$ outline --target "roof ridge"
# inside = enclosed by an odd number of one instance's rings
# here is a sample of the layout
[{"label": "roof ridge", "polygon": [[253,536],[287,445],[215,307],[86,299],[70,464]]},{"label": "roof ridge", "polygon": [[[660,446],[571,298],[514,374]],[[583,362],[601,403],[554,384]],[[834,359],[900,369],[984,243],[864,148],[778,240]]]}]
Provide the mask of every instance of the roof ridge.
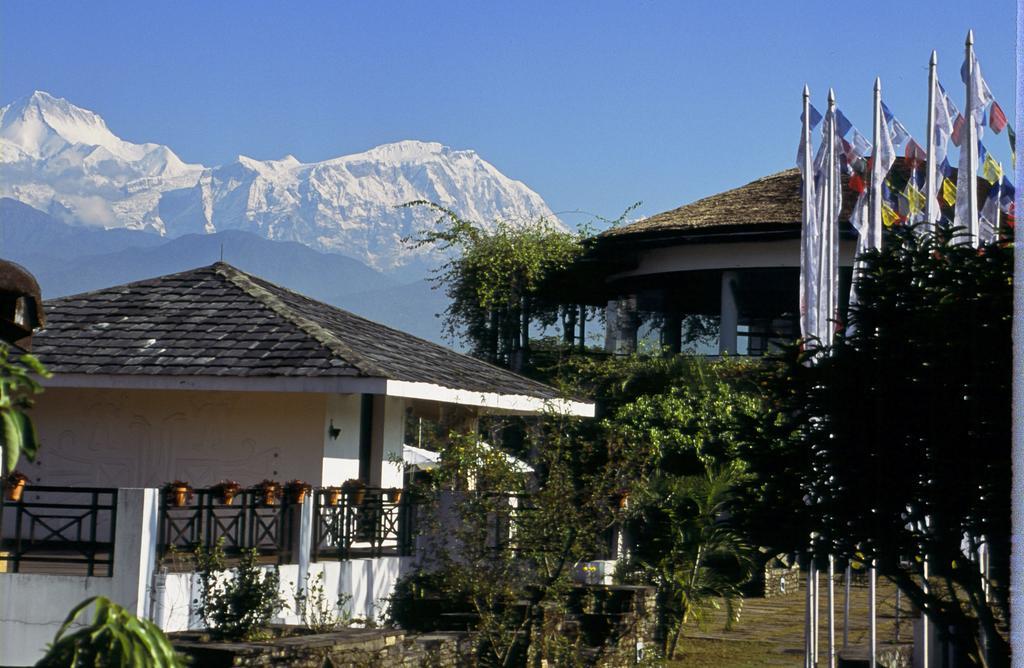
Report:
[{"label": "roof ridge", "polygon": [[53,302],[74,299],[96,295],[114,290],[133,287],[145,283],[157,280],[172,279],[205,270],[215,271],[217,262],[212,265],[206,265],[168,274],[163,274],[135,280],[110,286],[103,287],[78,293],[71,294],[55,297],[45,298],[43,302]]},{"label": "roof ridge", "polygon": [[338,337],[322,326],[292,309],[269,291],[256,284],[250,275],[227,263],[217,262],[210,268],[238,288],[302,330],[335,355],[342,357],[346,362],[354,366],[363,376],[388,377],[388,374],[371,362],[366,361]]}]

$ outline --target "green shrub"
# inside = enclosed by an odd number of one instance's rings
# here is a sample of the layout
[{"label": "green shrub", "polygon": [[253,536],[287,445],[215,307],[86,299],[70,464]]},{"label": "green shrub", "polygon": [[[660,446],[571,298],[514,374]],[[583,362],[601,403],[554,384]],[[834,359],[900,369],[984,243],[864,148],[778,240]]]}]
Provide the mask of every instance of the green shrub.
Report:
[{"label": "green shrub", "polygon": [[226,566],[222,538],[211,549],[199,545],[196,550],[197,569],[201,585],[200,598],[193,603],[207,627],[215,636],[234,640],[259,638],[264,634],[269,621],[286,605],[279,591],[280,575],[276,566],[269,570],[262,569],[258,562],[259,555],[256,549],[243,550],[237,568],[229,571]]}]

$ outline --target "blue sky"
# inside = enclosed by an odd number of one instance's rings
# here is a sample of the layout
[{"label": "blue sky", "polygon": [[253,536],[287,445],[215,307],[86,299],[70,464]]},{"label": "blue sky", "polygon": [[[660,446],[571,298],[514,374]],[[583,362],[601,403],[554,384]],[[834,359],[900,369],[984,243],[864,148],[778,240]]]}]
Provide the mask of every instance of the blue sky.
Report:
[{"label": "blue sky", "polygon": [[[65,2],[5,0],[0,4],[0,103],[41,88],[101,114],[114,132],[129,140],[167,143],[186,161],[220,164],[241,153],[265,160],[292,153],[304,161],[319,160],[402,139],[435,140],[457,148],[473,148],[505,173],[538,191],[556,212],[583,210],[614,218],[633,201],[643,201],[639,214],[652,214],[793,165],[799,129],[800,92],[805,81],[822,110],[828,86],[835,86],[840,107],[866,135],[870,132],[871,89],[875,75],[882,77],[885,101],[916,137],[923,137],[929,51],[938,50],[940,78],[960,104],[959,72],[966,29],[974,27],[977,53],[992,91],[1012,120],[1014,112],[1015,6],[1013,2],[801,2],[402,2]],[[1006,161],[1005,134],[985,140]]]}]

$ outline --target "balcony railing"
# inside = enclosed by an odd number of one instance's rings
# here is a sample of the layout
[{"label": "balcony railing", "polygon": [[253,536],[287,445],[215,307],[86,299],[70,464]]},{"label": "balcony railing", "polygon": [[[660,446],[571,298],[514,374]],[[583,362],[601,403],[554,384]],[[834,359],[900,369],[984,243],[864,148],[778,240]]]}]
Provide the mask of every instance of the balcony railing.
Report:
[{"label": "balcony railing", "polygon": [[329,489],[319,489],[314,491],[314,529],[312,539],[312,560],[317,560],[383,556],[402,556],[412,554],[412,530],[415,520],[416,506],[408,492],[401,491],[398,499],[392,490],[366,488],[357,492],[345,492]]},{"label": "balcony railing", "polygon": [[178,506],[172,494],[162,494],[160,513],[160,539],[159,552],[161,557],[193,552],[198,545],[213,546],[220,541],[225,554],[230,557],[238,556],[243,550],[255,548],[259,554],[280,564],[293,563],[297,559],[298,530],[302,504],[293,503],[286,495],[272,503],[267,503],[263,494],[255,490],[239,490],[228,504],[219,491],[209,489],[196,489],[183,505]]},{"label": "balcony railing", "polygon": [[91,488],[30,485],[26,487],[19,501],[0,500],[0,571],[15,572],[44,572],[108,577],[112,575],[118,489],[112,488]]}]

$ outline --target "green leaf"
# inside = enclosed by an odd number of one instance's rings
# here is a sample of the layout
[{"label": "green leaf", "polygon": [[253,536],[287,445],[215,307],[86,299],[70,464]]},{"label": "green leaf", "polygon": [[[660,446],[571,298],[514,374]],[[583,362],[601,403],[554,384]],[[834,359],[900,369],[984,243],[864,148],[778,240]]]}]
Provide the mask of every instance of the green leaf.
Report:
[{"label": "green leaf", "polygon": [[22,428],[18,417],[19,413],[9,410],[0,413],[3,422],[2,437],[0,444],[4,452],[5,462],[7,471],[11,471],[15,469],[21,455],[22,447]]}]

